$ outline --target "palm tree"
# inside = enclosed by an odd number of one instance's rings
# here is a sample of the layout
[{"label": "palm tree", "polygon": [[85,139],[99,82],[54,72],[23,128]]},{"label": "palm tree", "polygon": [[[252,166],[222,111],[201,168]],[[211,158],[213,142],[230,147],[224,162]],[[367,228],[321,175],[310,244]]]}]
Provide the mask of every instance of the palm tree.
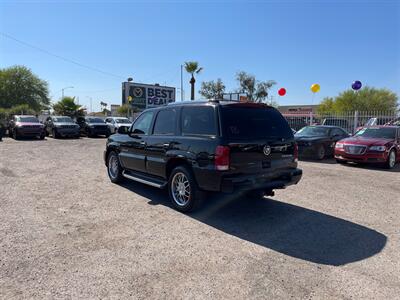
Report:
[{"label": "palm tree", "polygon": [[58,102],[53,105],[53,107],[55,114],[60,115],[73,117],[83,116],[85,113],[85,109],[81,106],[75,103],[75,97],[64,97]]},{"label": "palm tree", "polygon": [[201,72],[203,68],[198,66],[198,62],[194,61],[187,61],[189,62],[185,62],[185,69],[190,75],[191,73],[191,78],[190,82],[191,86],[191,100],[194,100],[195,98],[195,80],[194,76],[195,72],[197,74]]}]

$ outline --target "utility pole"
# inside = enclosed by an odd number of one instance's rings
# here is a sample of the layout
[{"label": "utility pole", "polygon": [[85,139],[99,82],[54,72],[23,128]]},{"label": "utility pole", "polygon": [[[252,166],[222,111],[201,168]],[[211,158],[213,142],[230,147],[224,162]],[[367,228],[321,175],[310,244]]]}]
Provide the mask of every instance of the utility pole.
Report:
[{"label": "utility pole", "polygon": [[88,96],[85,96],[90,99],[90,113],[92,113],[93,112],[92,107],[92,97]]},{"label": "utility pole", "polygon": [[64,97],[64,91],[65,89],[74,88],[73,86],[68,86],[70,87],[64,87],[62,90],[62,100]]},{"label": "utility pole", "polygon": [[184,98],[183,97],[183,66],[181,63],[181,100],[182,102]]}]

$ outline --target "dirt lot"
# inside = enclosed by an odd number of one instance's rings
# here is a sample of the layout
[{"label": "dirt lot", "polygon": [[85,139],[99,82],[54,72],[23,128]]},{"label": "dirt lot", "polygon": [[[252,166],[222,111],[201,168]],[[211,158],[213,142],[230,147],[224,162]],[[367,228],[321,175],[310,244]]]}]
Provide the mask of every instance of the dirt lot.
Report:
[{"label": "dirt lot", "polygon": [[210,197],[200,212],[189,215],[180,214],[171,208],[164,192],[131,181],[121,186],[110,183],[102,159],[105,139],[55,140],[48,138],[44,141],[16,141],[6,138],[0,145],[0,298],[86,298],[133,298],[137,299],[162,298],[176,299],[231,298],[239,299],[258,298],[349,298],[400,299],[400,167],[390,172],[375,168],[343,166],[334,163],[300,162],[305,176],[298,186],[279,191],[275,197],[259,201],[253,199],[226,197]]}]

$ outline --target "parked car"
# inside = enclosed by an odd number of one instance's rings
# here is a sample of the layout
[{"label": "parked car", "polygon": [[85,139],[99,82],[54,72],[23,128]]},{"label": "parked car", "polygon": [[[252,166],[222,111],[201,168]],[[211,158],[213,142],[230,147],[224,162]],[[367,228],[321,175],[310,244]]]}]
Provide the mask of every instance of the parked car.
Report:
[{"label": "parked car", "polygon": [[22,137],[36,137],[44,140],[45,136],[44,125],[40,123],[38,119],[34,116],[26,115],[14,115],[10,120],[8,126],[8,130],[10,137],[15,138],[13,139],[18,139]]},{"label": "parked car", "polygon": [[397,118],[396,118],[392,120],[385,124],[385,125],[400,126],[400,117],[399,117]]},{"label": "parked car", "polygon": [[0,140],[1,142],[5,131],[5,130],[4,126],[0,120]]},{"label": "parked car", "polygon": [[111,133],[115,133],[117,132],[119,127],[124,126],[129,127],[133,124],[132,123],[128,118],[122,117],[109,117],[105,119],[105,121],[109,128]]},{"label": "parked car", "polygon": [[104,121],[104,120],[98,117],[91,117],[87,116],[85,117],[78,117],[77,119],[77,123],[80,127],[80,132],[85,135],[89,137],[94,137],[99,135],[103,135],[107,137],[111,134],[110,130],[108,126]]},{"label": "parked car", "polygon": [[328,156],[333,156],[334,152],[335,143],[340,140],[349,136],[349,134],[343,129],[336,126],[332,126],[316,125],[314,126],[308,126],[301,129],[295,134],[295,139],[298,145],[299,151],[299,157],[310,157],[315,158],[321,160]]},{"label": "parked car", "polygon": [[344,139],[336,143],[335,152],[335,159],[340,163],[352,162],[363,163],[378,163],[383,164],[388,168],[393,168],[396,163],[400,161],[400,127],[396,126],[377,126],[373,127],[364,128],[359,131],[352,137]]},{"label": "parked car", "polygon": [[280,189],[299,182],[303,171],[297,168],[297,147],[291,130],[287,122],[275,108],[263,104],[235,103],[231,101],[219,101],[197,102],[171,104],[165,107],[146,110],[135,120],[131,128],[121,127],[116,134],[109,137],[104,155],[110,181],[116,183],[126,178],[160,188],[168,187],[170,199],[177,210],[187,212],[198,206],[201,201],[201,193],[208,191],[231,193],[237,191],[245,191],[257,198],[273,194],[273,189]]},{"label": "parked car", "polygon": [[48,117],[47,117],[44,123],[45,127],[46,135],[52,135],[54,139],[55,138],[64,137],[72,137],[79,138],[80,136],[80,128],[70,117],[66,116],[50,116]]}]

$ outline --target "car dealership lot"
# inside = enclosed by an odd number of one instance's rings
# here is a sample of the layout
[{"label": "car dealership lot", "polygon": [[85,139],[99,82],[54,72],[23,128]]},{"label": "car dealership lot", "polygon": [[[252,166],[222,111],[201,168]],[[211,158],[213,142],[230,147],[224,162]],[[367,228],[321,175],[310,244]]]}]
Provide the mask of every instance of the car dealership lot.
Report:
[{"label": "car dealership lot", "polygon": [[172,209],[165,192],[133,182],[116,185],[109,181],[102,158],[105,142],[105,138],[70,140],[27,140],[17,141],[6,138],[0,145],[0,298],[123,298],[132,297],[140,299],[157,298],[289,298],[397,298],[400,293],[400,218],[400,166],[388,171],[374,167],[341,166],[332,161],[316,162],[301,162],[300,166],[304,171],[303,178],[298,185],[276,193],[275,197],[259,201],[251,199],[227,197],[210,197],[199,211],[187,216]]}]

